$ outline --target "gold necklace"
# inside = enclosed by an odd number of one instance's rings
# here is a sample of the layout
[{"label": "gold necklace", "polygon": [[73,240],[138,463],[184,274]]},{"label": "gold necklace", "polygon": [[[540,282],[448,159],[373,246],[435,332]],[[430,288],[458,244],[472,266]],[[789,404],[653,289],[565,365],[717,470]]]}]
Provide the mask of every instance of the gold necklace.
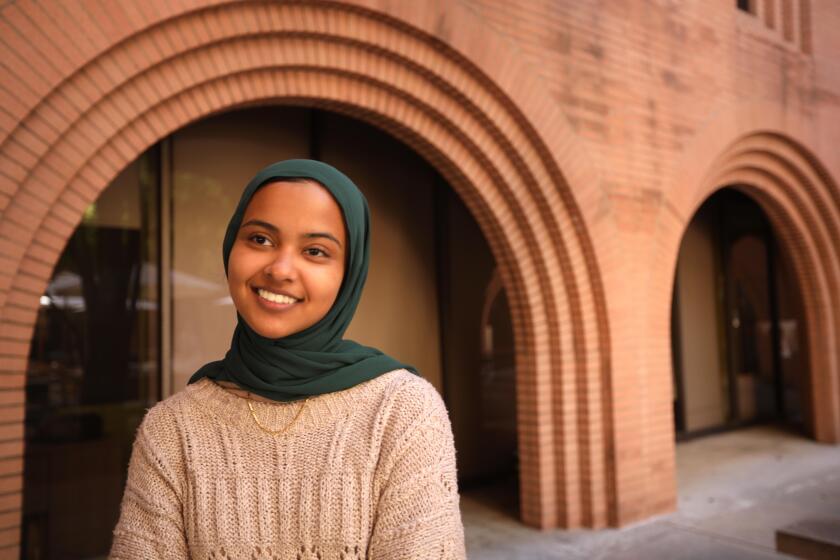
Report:
[{"label": "gold necklace", "polygon": [[253,418],[258,427],[264,432],[274,436],[283,434],[294,425],[300,416],[307,404],[309,399],[305,399],[292,421],[284,427],[278,430],[272,430],[261,424],[256,415],[251,399],[248,399],[248,407]]}]

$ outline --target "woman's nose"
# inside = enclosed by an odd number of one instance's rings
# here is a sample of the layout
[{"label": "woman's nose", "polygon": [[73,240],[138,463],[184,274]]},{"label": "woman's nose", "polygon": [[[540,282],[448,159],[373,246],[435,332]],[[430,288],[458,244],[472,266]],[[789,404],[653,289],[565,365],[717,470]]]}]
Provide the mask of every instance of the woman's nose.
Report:
[{"label": "woman's nose", "polygon": [[282,250],[277,252],[272,260],[265,269],[265,273],[270,277],[276,281],[295,278],[297,274],[294,259],[294,255],[289,251]]}]

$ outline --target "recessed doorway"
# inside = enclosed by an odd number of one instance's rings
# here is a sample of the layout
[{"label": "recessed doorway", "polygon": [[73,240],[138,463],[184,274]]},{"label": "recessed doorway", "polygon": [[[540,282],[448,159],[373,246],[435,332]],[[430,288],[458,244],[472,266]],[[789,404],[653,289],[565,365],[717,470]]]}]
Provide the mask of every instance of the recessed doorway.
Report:
[{"label": "recessed doorway", "polygon": [[674,364],[673,394],[675,427],[679,439],[760,423],[776,423],[801,433],[811,433],[808,409],[808,362],[803,302],[788,257],[778,240],[766,215],[753,199],[735,188],[724,188],[714,194],[699,208],[685,232],[681,245],[674,287],[672,309],[672,345]]}]

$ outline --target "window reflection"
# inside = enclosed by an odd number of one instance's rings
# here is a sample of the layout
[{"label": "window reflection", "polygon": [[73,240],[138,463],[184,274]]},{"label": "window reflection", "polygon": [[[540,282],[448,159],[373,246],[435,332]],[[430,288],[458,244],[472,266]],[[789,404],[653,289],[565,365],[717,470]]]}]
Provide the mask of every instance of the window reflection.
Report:
[{"label": "window reflection", "polygon": [[158,287],[158,156],[152,150],[127,167],[87,211],[60,257],[46,291],[42,296],[29,358],[26,392],[23,559],[67,559],[99,557],[107,553],[118,512],[133,436],[145,410],[158,399],[159,298]]}]

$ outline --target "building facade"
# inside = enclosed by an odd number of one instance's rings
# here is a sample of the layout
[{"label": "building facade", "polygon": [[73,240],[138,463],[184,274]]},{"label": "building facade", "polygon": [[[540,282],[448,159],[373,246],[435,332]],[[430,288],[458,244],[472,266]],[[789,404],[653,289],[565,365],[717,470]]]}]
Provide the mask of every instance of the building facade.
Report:
[{"label": "building facade", "polygon": [[[675,405],[678,393],[692,383],[674,380],[675,364],[692,352],[673,344],[674,290],[683,239],[703,202],[722,189],[734,190],[756,204],[772,230],[800,316],[802,414],[805,434],[825,443],[840,442],[840,165],[840,34],[840,6],[829,0],[766,0],[583,2],[474,0],[413,2],[124,1],[67,3],[20,0],[0,5],[0,543],[5,558],[20,555],[24,493],[24,423],[34,335],[45,294],[68,243],[97,199],[142,155],[159,158],[156,169],[167,167],[166,144],[187,127],[226,112],[258,107],[303,108],[365,122],[411,148],[462,202],[485,240],[496,270],[480,294],[504,292],[512,331],[520,514],[523,522],[540,528],[619,526],[675,508],[675,415],[698,419]],[[164,396],[179,385],[168,364],[153,395]],[[175,332],[155,332],[166,356]],[[768,322],[768,335],[778,343],[780,328]]]}]

